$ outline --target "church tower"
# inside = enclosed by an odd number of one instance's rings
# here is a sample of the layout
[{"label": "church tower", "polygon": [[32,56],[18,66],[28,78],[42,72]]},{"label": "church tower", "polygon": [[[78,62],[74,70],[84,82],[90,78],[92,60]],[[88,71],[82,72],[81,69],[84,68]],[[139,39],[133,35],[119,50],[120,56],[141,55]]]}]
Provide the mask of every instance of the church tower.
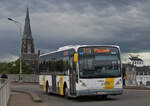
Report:
[{"label": "church tower", "polygon": [[29,70],[33,73],[38,73],[38,64],[39,56],[38,52],[37,54],[35,53],[34,42],[32,35],[30,23],[29,13],[29,9],[27,7],[25,22],[23,35],[22,39],[21,54],[22,61],[26,61],[24,62],[29,66]]},{"label": "church tower", "polygon": [[22,51],[21,49],[22,54],[34,54],[35,53],[34,44],[33,40],[32,35],[30,24],[29,11],[27,7],[25,22],[24,29],[24,31],[22,41]]}]

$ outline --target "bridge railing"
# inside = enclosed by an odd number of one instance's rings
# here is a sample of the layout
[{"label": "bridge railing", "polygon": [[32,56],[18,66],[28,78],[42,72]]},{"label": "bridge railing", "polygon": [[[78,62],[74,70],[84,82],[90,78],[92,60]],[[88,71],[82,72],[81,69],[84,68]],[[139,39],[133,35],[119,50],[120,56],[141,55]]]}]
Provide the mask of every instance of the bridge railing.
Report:
[{"label": "bridge railing", "polygon": [[7,80],[3,79],[0,79],[0,106],[7,106],[9,100],[10,92],[9,80],[5,79]]},{"label": "bridge railing", "polygon": [[[22,82],[29,82],[38,83],[39,81],[39,75],[33,74],[23,74],[21,75],[22,79]],[[9,81],[11,82],[15,82],[19,81],[19,74],[7,74],[8,76]],[[0,74],[0,76],[1,76],[1,75]]]}]

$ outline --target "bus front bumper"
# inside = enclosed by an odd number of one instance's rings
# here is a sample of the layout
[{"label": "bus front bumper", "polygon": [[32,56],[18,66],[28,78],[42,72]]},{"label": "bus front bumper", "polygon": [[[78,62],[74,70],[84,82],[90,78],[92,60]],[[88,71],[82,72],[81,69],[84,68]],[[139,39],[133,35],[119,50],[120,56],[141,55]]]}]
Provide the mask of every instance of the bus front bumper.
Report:
[{"label": "bus front bumper", "polygon": [[104,90],[77,90],[77,94],[76,92],[77,96],[90,96],[103,95],[121,95],[123,93],[123,89],[110,89],[112,90],[108,89],[109,90],[102,89]]}]

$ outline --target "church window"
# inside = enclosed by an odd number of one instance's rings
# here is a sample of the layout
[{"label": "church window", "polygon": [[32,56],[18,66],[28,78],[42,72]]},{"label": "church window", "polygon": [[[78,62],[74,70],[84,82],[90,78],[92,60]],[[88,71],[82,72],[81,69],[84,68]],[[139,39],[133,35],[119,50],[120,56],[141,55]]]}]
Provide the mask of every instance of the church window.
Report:
[{"label": "church window", "polygon": [[28,53],[31,54],[31,44],[28,44]]}]

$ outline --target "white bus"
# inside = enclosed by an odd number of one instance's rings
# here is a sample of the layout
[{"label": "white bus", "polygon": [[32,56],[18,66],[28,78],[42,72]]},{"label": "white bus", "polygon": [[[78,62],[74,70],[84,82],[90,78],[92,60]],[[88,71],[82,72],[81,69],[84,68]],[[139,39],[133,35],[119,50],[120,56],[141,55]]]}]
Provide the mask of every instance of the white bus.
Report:
[{"label": "white bus", "polygon": [[76,45],[74,46],[68,46],[62,47],[55,51],[48,53],[40,55],[40,64],[39,66],[40,70],[39,83],[43,88],[43,90],[47,93],[53,93],[66,96],[67,97],[89,96],[96,95],[101,95],[105,97],[107,97],[107,95],[120,95],[123,93],[122,74],[121,67],[120,50],[119,46],[109,45]]}]

